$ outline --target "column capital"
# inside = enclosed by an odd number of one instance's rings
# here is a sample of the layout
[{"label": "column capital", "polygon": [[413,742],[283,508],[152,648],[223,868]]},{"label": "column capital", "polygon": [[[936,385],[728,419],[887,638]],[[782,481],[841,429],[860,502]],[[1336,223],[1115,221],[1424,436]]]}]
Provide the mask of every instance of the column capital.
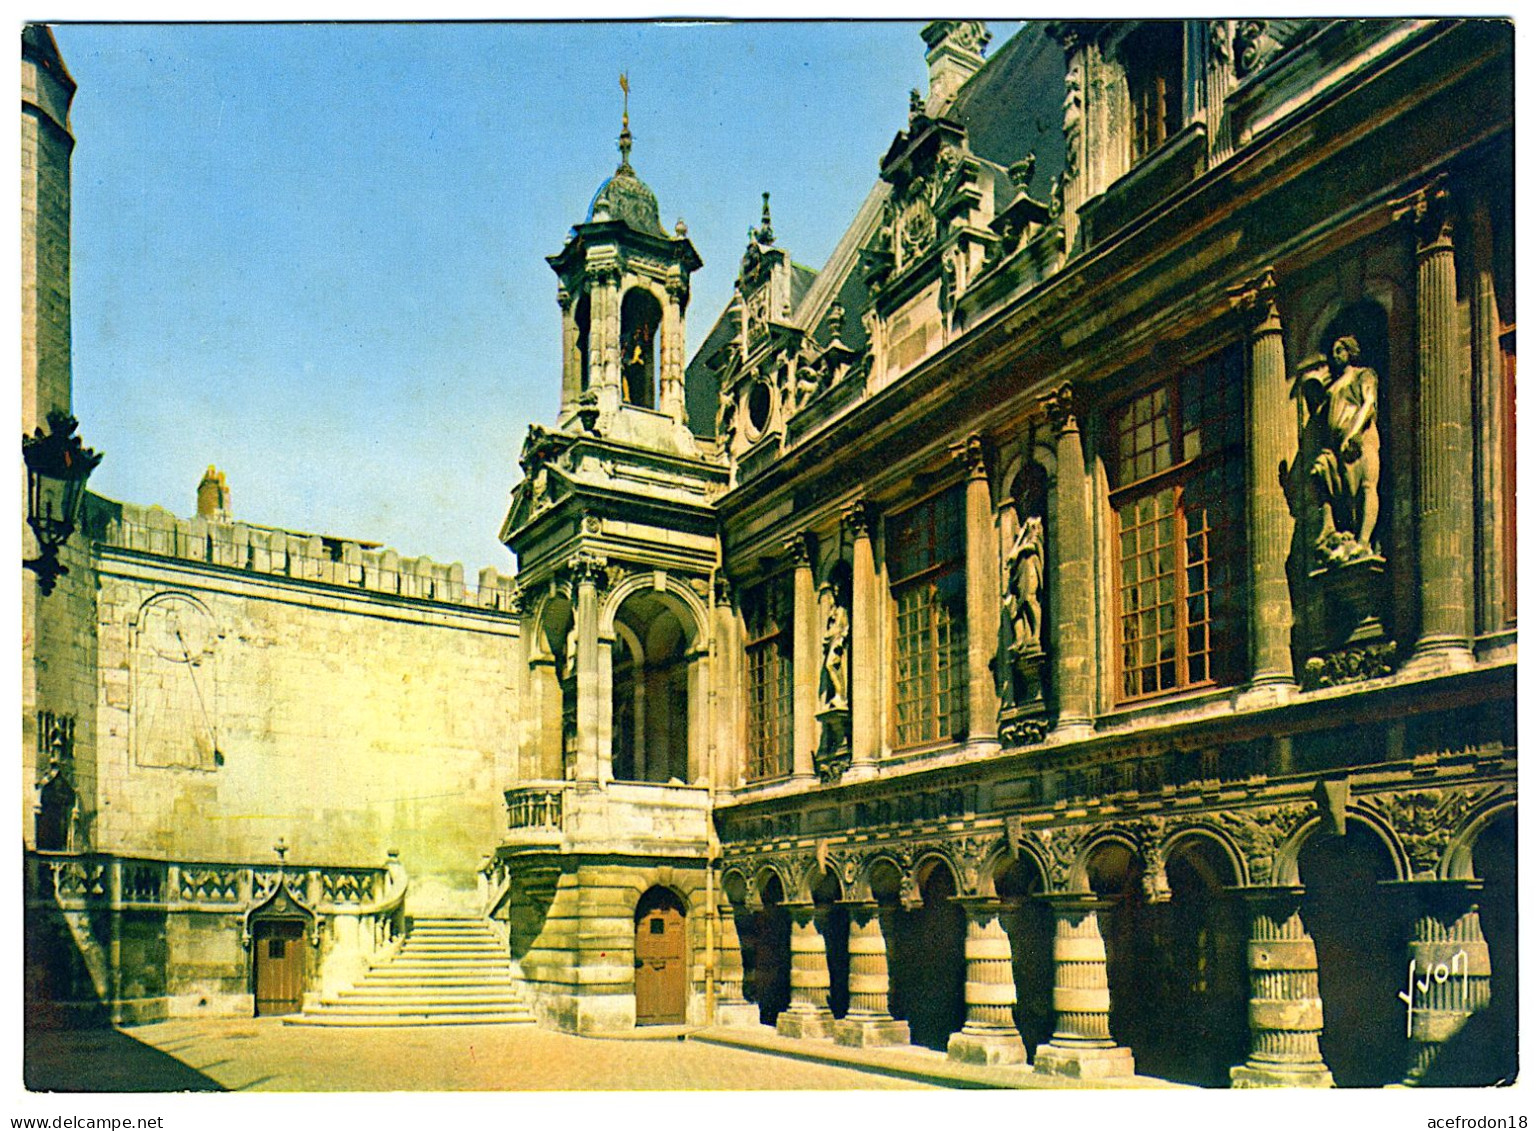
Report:
[{"label": "column capital", "polygon": [[603,287],[608,286],[617,286],[620,280],[621,271],[618,265],[606,263],[590,266],[587,271],[587,278],[591,286]]},{"label": "column capital", "polygon": [[571,581],[579,587],[586,585],[601,589],[606,585],[608,576],[608,563],[606,557],[587,551],[580,551],[568,559],[565,567]]},{"label": "column capital", "polygon": [[1078,431],[1078,407],[1076,394],[1073,384],[1065,383],[1044,395],[1040,402],[1049,423],[1056,435]]},{"label": "column capital", "polygon": [[845,507],[842,513],[842,521],[851,528],[854,539],[871,538],[876,525],[877,509],[869,500],[862,499],[854,502]]},{"label": "column capital", "polygon": [[992,446],[981,433],[972,433],[962,440],[951,445],[949,451],[952,458],[963,465],[969,479],[986,479],[988,473],[987,464]]},{"label": "column capital", "polygon": [[569,312],[572,304],[572,294],[566,287],[562,286],[557,289],[557,299],[559,306],[563,313]]},{"label": "column capital", "polygon": [[1453,204],[1446,173],[1439,173],[1422,187],[1391,204],[1391,214],[1394,221],[1408,224],[1416,240],[1417,252],[1422,255],[1441,250],[1452,250]]},{"label": "column capital", "polygon": [[1246,320],[1252,335],[1281,332],[1281,321],[1277,301],[1277,286],[1273,267],[1267,266],[1260,274],[1228,290],[1230,307]]},{"label": "column capital", "polygon": [[733,605],[733,599],[735,586],[731,579],[723,573],[718,573],[715,578],[714,596],[717,604],[729,606]]},{"label": "column capital", "polygon": [[815,552],[816,538],[810,531],[802,531],[787,537],[784,541],[783,546],[793,565],[797,568],[810,568]]}]

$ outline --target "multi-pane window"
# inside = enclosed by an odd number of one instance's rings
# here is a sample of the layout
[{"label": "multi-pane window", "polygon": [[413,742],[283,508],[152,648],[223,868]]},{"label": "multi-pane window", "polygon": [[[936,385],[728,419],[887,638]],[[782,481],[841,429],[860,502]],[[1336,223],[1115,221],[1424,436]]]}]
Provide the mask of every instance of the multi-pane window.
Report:
[{"label": "multi-pane window", "polygon": [[1179,21],[1158,21],[1146,25],[1129,37],[1121,53],[1126,70],[1131,115],[1130,132],[1131,160],[1137,162],[1161,145],[1179,129],[1181,116],[1183,37],[1183,24]]},{"label": "multi-pane window", "polygon": [[967,729],[967,681],[963,491],[953,487],[889,519],[887,526],[887,561],[896,613],[894,691],[896,747],[907,748],[962,737]]},{"label": "multi-pane window", "polygon": [[1110,419],[1114,447],[1112,504],[1116,512],[1120,698],[1130,700],[1233,679],[1242,649],[1242,628],[1235,609],[1241,544],[1243,368],[1240,353],[1232,348],[1127,402]]},{"label": "multi-pane window", "polygon": [[749,590],[744,599],[744,616],[747,633],[746,659],[747,721],[747,779],[764,780],[789,775],[793,768],[793,674],[790,614],[791,605],[789,577],[773,578]]}]

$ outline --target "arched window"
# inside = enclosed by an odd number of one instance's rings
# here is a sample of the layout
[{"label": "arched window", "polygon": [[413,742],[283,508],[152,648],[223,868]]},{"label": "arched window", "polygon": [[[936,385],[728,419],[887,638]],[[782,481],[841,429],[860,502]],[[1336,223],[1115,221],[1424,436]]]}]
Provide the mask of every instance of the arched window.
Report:
[{"label": "arched window", "polygon": [[623,399],[626,403],[649,409],[656,407],[657,343],[662,314],[661,306],[652,294],[640,289],[632,289],[626,293],[621,305],[621,371]]},{"label": "arched window", "polygon": [[671,601],[650,591],[629,596],[616,613],[616,644],[613,673],[613,771],[616,779],[661,783],[689,780],[689,726],[690,712],[688,640],[684,625]]}]

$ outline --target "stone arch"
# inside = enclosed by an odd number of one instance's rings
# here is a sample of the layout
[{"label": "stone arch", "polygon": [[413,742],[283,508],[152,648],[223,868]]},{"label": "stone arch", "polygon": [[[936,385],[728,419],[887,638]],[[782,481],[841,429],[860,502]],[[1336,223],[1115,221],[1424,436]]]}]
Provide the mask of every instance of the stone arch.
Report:
[{"label": "stone arch", "polygon": [[720,892],[734,908],[743,908],[753,901],[757,893],[756,883],[751,875],[740,866],[732,865],[723,869],[719,883]]},{"label": "stone arch", "polygon": [[879,903],[895,903],[901,894],[906,873],[900,860],[891,853],[879,851],[864,859],[855,879],[850,886],[851,892],[860,892]]},{"label": "stone arch", "polygon": [[611,715],[609,760],[615,779],[659,783],[697,781],[703,773],[707,622],[704,607],[688,587],[666,573],[654,572],[630,575],[614,587],[600,609],[600,670],[608,673],[609,692],[606,703]]},{"label": "stone arch", "polygon": [[945,1050],[950,1034],[959,1030],[965,1019],[963,992],[965,980],[965,914],[953,898],[961,892],[960,869],[944,845],[926,845],[915,853],[916,858],[905,878],[902,904],[890,917],[892,929],[888,942],[892,993],[891,1010],[894,1016],[909,1022],[913,1044]]},{"label": "stone arch", "polygon": [[1460,828],[1453,835],[1438,868],[1438,879],[1471,880],[1476,878],[1474,863],[1474,851],[1481,837],[1496,821],[1508,815],[1515,817],[1517,804],[1515,795],[1505,794],[1490,799],[1467,815]]},{"label": "stone arch", "polygon": [[987,892],[1003,901],[999,918],[1009,942],[1016,999],[1013,1009],[1013,1021],[1027,1047],[1033,1048],[1049,1041],[1055,1026],[1053,993],[1055,967],[1053,953],[1055,927],[1053,914],[1047,902],[1037,897],[1050,891],[1047,869],[1035,849],[1024,846],[1016,853],[1006,843],[989,856],[981,870],[987,877]]},{"label": "stone arch", "polygon": [[1200,841],[1212,844],[1232,868],[1232,879],[1229,886],[1249,886],[1252,882],[1249,873],[1248,864],[1244,854],[1226,831],[1204,822],[1199,822],[1179,826],[1169,832],[1160,845],[1160,855],[1167,861],[1189,842]]},{"label": "stone arch", "polygon": [[1125,849],[1136,862],[1140,871],[1145,863],[1144,853],[1137,837],[1123,829],[1107,829],[1096,832],[1080,843],[1073,862],[1069,870],[1065,890],[1072,893],[1088,894],[1094,892],[1091,871],[1097,854],[1102,854],[1113,847]]},{"label": "stone arch", "polygon": [[528,716],[532,722],[534,739],[524,758],[526,774],[535,780],[559,780],[565,777],[564,763],[574,750],[576,699],[574,652],[575,606],[569,595],[556,587],[547,587],[534,604],[527,620]]},{"label": "stone arch", "polygon": [[779,889],[781,900],[788,899],[793,888],[787,881],[782,865],[775,861],[765,861],[759,865],[753,876],[755,887],[761,898],[772,890],[770,880],[774,881]]},{"label": "stone arch", "polygon": [[912,891],[916,894],[920,894],[938,866],[944,866],[949,874],[952,886],[960,893],[962,885],[961,877],[962,871],[952,853],[945,847],[938,845],[926,846],[917,853],[909,873]]},{"label": "stone arch", "polygon": [[[1394,869],[1393,880],[1405,880],[1411,876],[1410,862],[1402,844],[1386,820],[1371,810],[1357,804],[1348,805],[1346,817],[1348,829],[1354,821],[1379,840],[1386,851]],[[1308,843],[1324,826],[1324,816],[1316,815],[1301,823],[1278,848],[1273,866],[1273,883],[1279,886],[1295,886],[1301,882],[1298,865],[1299,856]]]},{"label": "stone arch", "polygon": [[747,1000],[758,1005],[760,1022],[771,1025],[790,1002],[790,920],[783,904],[793,896],[784,865],[777,861],[764,861],[758,866],[755,877],[759,899],[749,914],[739,917],[738,932],[744,968],[744,994]]},{"label": "stone arch", "polygon": [[631,873],[625,885],[634,891],[636,901],[653,889],[663,889],[673,894],[689,916],[708,913],[709,908],[705,901],[705,888],[702,874],[693,872],[681,872],[666,865]]}]

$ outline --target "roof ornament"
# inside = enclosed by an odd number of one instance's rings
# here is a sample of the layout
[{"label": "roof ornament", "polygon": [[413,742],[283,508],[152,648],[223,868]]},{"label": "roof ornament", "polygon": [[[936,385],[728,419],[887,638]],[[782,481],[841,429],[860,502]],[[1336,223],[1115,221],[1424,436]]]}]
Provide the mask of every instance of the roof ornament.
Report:
[{"label": "roof ornament", "polygon": [[622,119],[622,130],[619,136],[618,145],[622,159],[616,173],[634,175],[634,171],[629,162],[629,157],[633,140],[629,125],[628,112],[628,96],[630,91],[627,72],[621,72],[619,76],[619,84],[623,92],[624,100]]},{"label": "roof ornament", "polygon": [[770,201],[770,193],[766,191],[762,194],[763,202],[760,226],[755,234],[756,241],[765,247],[774,244],[775,237],[771,222]]}]

